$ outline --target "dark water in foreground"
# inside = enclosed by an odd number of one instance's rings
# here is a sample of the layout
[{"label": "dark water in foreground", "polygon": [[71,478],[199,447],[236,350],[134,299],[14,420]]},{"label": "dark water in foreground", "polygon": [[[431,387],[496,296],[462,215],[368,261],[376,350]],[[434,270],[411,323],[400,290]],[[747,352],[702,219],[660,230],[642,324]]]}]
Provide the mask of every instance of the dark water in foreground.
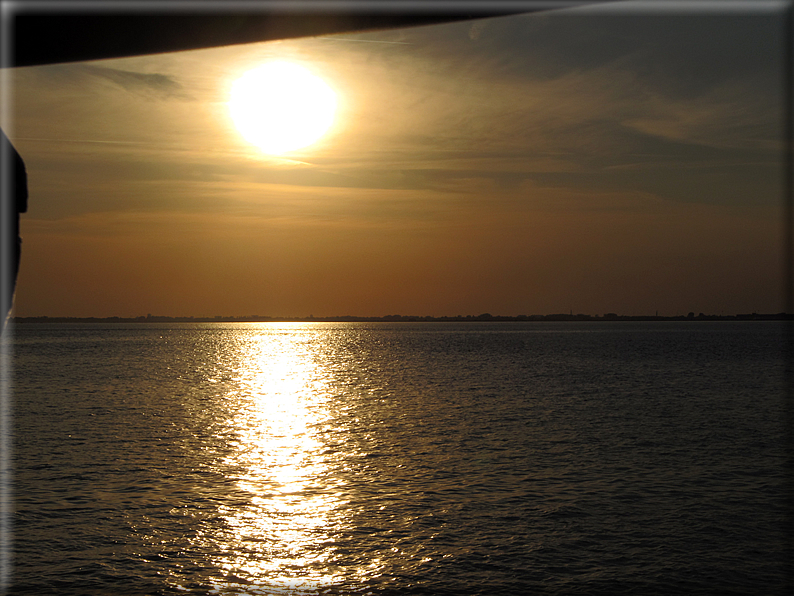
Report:
[{"label": "dark water in foreground", "polygon": [[775,322],[621,323],[18,325],[15,330],[13,577],[12,594],[489,594],[784,594],[786,542],[783,325]]}]

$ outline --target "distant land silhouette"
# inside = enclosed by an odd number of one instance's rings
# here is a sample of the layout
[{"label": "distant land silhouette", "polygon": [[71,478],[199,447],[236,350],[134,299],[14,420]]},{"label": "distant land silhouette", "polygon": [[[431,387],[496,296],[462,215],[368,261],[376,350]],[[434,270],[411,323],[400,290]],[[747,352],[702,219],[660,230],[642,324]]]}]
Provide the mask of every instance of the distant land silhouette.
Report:
[{"label": "distant land silhouette", "polygon": [[512,316],[494,315],[487,313],[474,316],[470,315],[444,316],[439,317],[406,315],[388,315],[377,317],[355,316],[351,315],[322,317],[277,317],[252,315],[232,316],[194,317],[190,316],[176,317],[151,315],[132,317],[14,317],[12,322],[19,323],[122,323],[203,322],[464,322],[503,321],[507,322],[526,321],[590,321],[594,322],[605,321],[771,321],[794,320],[794,314],[785,313],[767,314],[756,313],[729,315],[710,315],[691,312],[686,315],[670,316],[646,315],[633,316],[608,313],[601,315],[575,314],[522,315]]}]

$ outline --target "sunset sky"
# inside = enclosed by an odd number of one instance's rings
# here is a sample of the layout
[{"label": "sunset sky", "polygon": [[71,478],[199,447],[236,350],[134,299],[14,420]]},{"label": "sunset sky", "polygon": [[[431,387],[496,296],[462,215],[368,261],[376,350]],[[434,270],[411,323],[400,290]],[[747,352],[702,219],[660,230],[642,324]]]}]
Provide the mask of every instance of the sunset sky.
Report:
[{"label": "sunset sky", "polygon": [[[16,301],[16,316],[242,316],[427,315],[588,313],[655,314],[779,312],[783,309],[783,3],[695,3],[684,11],[627,3],[413,28],[264,43],[92,62],[9,69],[14,103],[2,125],[27,164],[30,211],[22,216],[23,254]],[[248,71],[275,58],[304,66],[335,90],[338,103],[333,127],[314,145],[277,157],[267,155],[246,141],[232,121],[227,104],[232,83]]]}]

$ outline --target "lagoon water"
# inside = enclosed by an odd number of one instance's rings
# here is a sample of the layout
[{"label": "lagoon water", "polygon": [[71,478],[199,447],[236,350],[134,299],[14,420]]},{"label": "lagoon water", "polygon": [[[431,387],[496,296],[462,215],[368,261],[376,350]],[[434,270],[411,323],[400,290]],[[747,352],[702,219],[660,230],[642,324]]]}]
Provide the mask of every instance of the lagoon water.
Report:
[{"label": "lagoon water", "polygon": [[13,330],[14,397],[12,402],[14,487],[12,594],[44,595],[301,594],[545,595],[784,594],[787,543],[784,326],[775,322],[659,322],[527,323],[18,324]]}]

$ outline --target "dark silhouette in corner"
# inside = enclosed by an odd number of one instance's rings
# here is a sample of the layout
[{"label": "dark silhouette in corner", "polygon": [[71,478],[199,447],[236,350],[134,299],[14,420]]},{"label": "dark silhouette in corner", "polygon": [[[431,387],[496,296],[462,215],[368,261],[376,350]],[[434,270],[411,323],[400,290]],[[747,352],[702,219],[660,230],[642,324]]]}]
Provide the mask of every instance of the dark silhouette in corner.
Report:
[{"label": "dark silhouette in corner", "polygon": [[0,154],[0,183],[2,187],[3,198],[2,202],[2,243],[0,247],[0,266],[2,273],[0,280],[2,287],[2,310],[4,318],[4,326],[8,319],[12,307],[21,252],[21,240],[19,232],[20,214],[27,211],[28,192],[27,187],[27,177],[24,162],[3,131],[0,130],[1,139]]}]

